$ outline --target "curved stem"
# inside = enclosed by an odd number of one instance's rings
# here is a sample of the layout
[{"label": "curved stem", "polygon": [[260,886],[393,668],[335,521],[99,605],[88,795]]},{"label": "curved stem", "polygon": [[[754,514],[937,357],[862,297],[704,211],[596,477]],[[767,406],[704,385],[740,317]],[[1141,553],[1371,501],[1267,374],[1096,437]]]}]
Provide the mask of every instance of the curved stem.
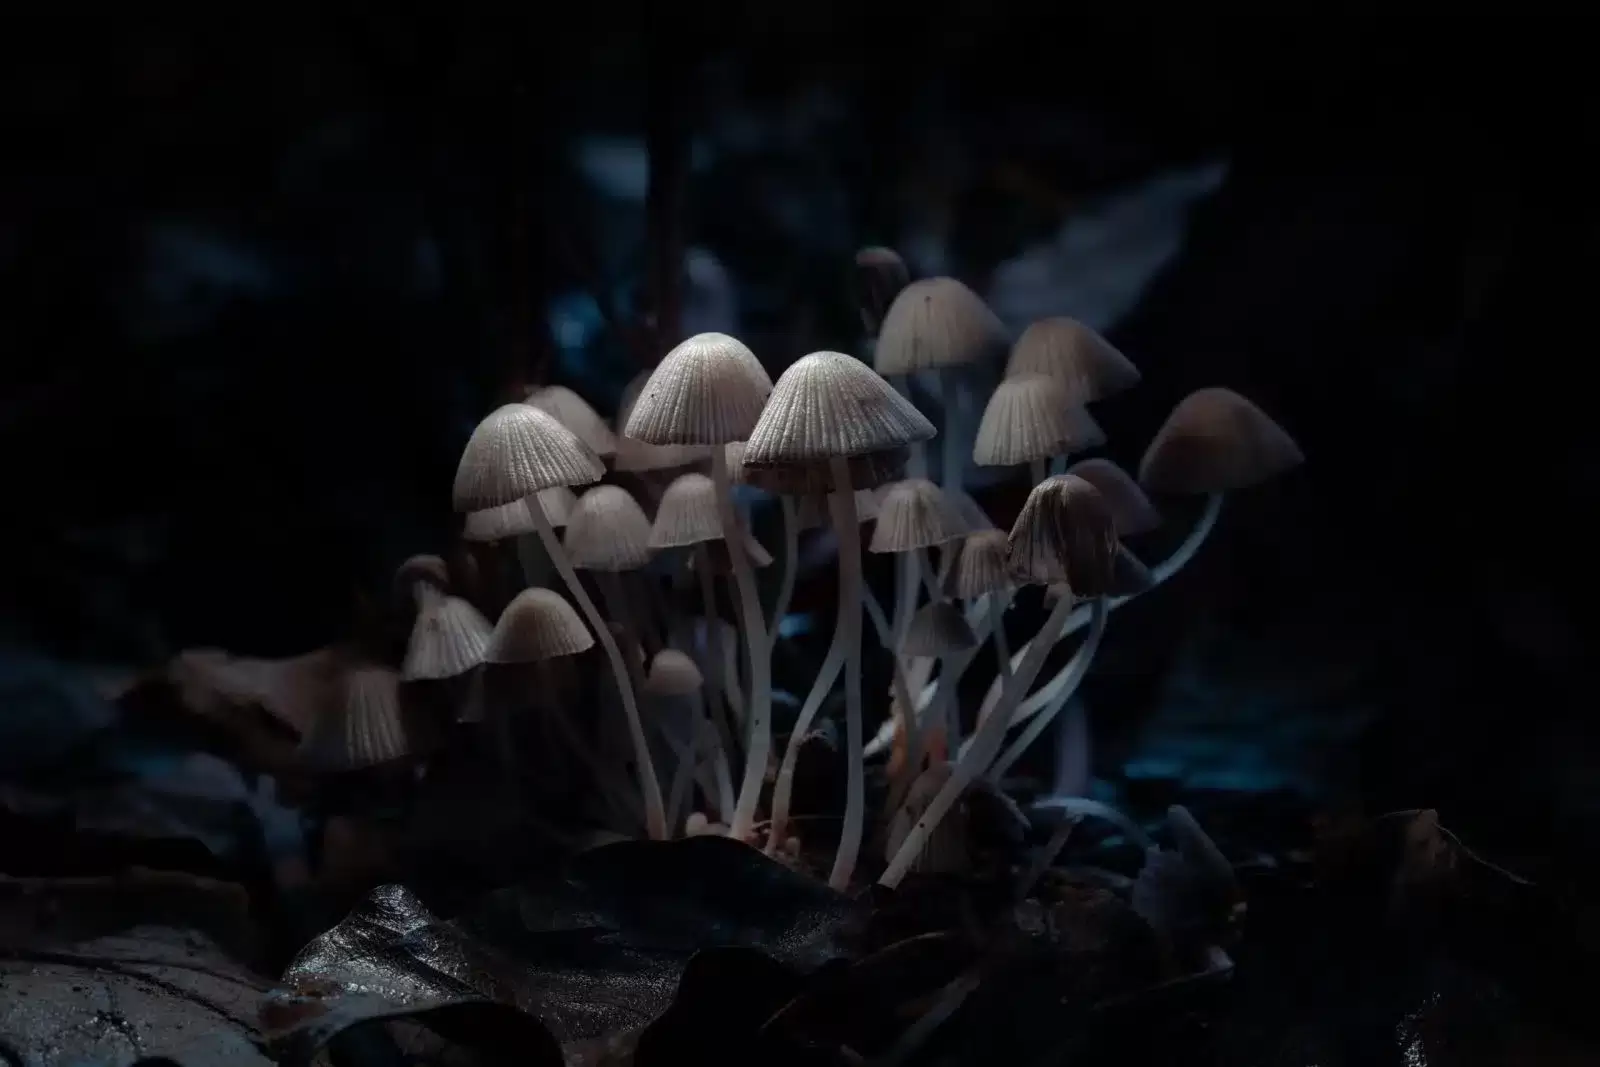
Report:
[{"label": "curved stem", "polygon": [[[980,724],[967,751],[956,760],[949,778],[916,822],[879,880],[880,884],[896,887],[925,847],[932,831],[965,791],[967,787],[987,766],[1004,734],[1013,710],[1042,667],[1052,642],[1035,640],[1031,645],[1010,684],[1005,686],[997,704],[986,716],[980,715]],[[1071,607],[1070,597],[1064,597],[1054,606],[1043,633],[1058,633]]]},{"label": "curved stem", "polygon": [[712,452],[712,470],[721,522],[738,592],[751,667],[751,690],[745,733],[747,744],[743,781],[729,828],[729,836],[741,841],[750,835],[766,772],[771,745],[771,721],[770,650],[750,562],[736,516],[724,447],[713,447]]},{"label": "curved stem", "polygon": [[[816,715],[843,665],[846,655],[846,636],[842,623],[836,626],[829,648],[795,721],[773,788],[769,837],[766,848],[767,855],[774,855],[785,839],[794,777],[800,748]],[[846,607],[841,600],[839,608],[841,615]]]},{"label": "curved stem", "polygon": [[639,655],[633,654],[636,650],[642,654],[643,650],[632,610],[618,574],[610,571],[594,572],[601,595],[613,620],[617,623],[630,647],[625,650],[625,659],[636,691],[642,689],[644,683],[645,667]]},{"label": "curved stem", "polygon": [[527,507],[545,550],[605,651],[611,666],[623,703],[635,756],[640,787],[645,806],[647,832],[652,839],[663,840],[667,837],[664,804],[625,660],[609,628],[583,587],[549,521],[535,493],[527,498]]},{"label": "curved stem", "polygon": [[692,743],[679,753],[679,760],[669,787],[667,801],[667,822],[670,832],[675,834],[680,823],[683,804],[688,792],[695,768],[697,745]]},{"label": "curved stem", "polygon": [[798,543],[799,527],[796,505],[790,497],[780,497],[780,502],[784,535],[784,558],[778,594],[774,604],[768,636],[768,654],[770,655],[778,640],[782,622],[792,601],[798,566]]},{"label": "curved stem", "polygon": [[1103,638],[1108,611],[1103,598],[1099,598],[1091,603],[1092,620],[1090,632],[1058,677],[1064,681],[1055,698],[1047,703],[1044,711],[1033,716],[1023,731],[996,761],[987,774],[990,781],[998,783],[1005,773],[1049,725],[1066,701],[1081,684]]},{"label": "curved stem", "polygon": [[846,674],[847,796],[839,847],[829,879],[829,886],[841,890],[848,886],[858,858],[864,829],[865,795],[861,693],[861,608],[862,568],[859,527],[848,461],[835,457],[830,462],[835,490],[830,496],[830,508],[840,545],[839,626],[845,634]]}]

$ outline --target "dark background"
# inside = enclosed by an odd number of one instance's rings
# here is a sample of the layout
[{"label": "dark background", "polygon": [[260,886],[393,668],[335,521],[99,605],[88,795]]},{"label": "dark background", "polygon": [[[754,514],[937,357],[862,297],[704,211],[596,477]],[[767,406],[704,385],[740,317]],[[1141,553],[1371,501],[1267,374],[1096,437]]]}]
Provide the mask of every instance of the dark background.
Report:
[{"label": "dark background", "polygon": [[0,602],[16,646],[73,662],[147,663],[197,643],[262,655],[300,652],[346,631],[358,590],[381,590],[401,557],[444,545],[454,530],[447,489],[460,447],[477,416],[533,381],[573,383],[605,411],[652,346],[610,330],[576,352],[546,329],[546,305],[586,292],[628,321],[650,287],[644,204],[606,196],[572,161],[584,137],[636,138],[678,123],[710,141],[664,230],[712,253],[735,284],[743,336],[776,372],[806,350],[859,347],[846,267],[860,244],[899,244],[940,216],[948,271],[985,290],[999,264],[1158,174],[1226,159],[1226,179],[1171,222],[1183,242],[1109,332],[1146,374],[1141,388],[1101,406],[1113,457],[1131,465],[1169,407],[1191,388],[1221,383],[1243,391],[1284,422],[1310,458],[1302,472],[1235,502],[1194,568],[1116,624],[1090,696],[1114,756],[1189,752],[1270,782],[1286,778],[1372,811],[1426,804],[1501,853],[1570,861],[1600,837],[1585,611],[1579,600],[1593,538],[1592,362],[1595,108],[1577,23],[1405,18],[1099,19],[996,5],[889,9],[809,4],[774,12],[655,15],[628,6],[495,20],[460,17],[201,19],[121,25],[67,17],[8,22],[0,41],[0,106],[8,151],[0,173],[0,442],[6,499]]}]

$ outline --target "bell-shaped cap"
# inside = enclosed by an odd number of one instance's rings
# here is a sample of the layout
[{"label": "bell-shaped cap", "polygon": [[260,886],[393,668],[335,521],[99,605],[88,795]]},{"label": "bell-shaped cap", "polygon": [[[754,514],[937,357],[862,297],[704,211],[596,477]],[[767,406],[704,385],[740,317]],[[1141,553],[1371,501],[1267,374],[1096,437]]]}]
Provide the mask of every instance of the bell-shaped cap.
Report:
[{"label": "bell-shaped cap", "polygon": [[1102,457],[1092,457],[1078,462],[1067,468],[1066,473],[1077,475],[1096,487],[1111,510],[1119,537],[1135,536],[1152,531],[1161,525],[1161,516],[1145,492],[1131,476],[1115,463]]},{"label": "bell-shaped cap", "polygon": [[673,697],[688,696],[700,691],[703,686],[703,675],[694,660],[682,651],[670,648],[661,648],[652,659],[643,686],[643,691],[648,694],[661,697]]},{"label": "bell-shaped cap", "polygon": [[361,769],[400,758],[408,754],[410,746],[403,716],[398,674],[390,668],[374,665],[363,665],[351,669],[344,675],[333,705],[322,710],[304,748],[308,761],[320,768],[333,771]]},{"label": "bell-shaped cap", "polygon": [[1139,481],[1150,493],[1203,494],[1245,489],[1270,479],[1304,462],[1302,451],[1288,433],[1256,405],[1232,390],[1213,386],[1193,392],[1175,407],[1144,453],[1139,470]]},{"label": "bell-shaped cap", "polygon": [[973,648],[977,645],[976,637],[960,609],[947,601],[934,601],[925,605],[913,615],[907,627],[903,649],[905,655],[920,657],[938,657]]},{"label": "bell-shaped cap", "polygon": [[447,679],[467,673],[482,663],[492,632],[490,624],[474,606],[459,597],[430,593],[424,597],[411,633],[401,676],[405,681]]},{"label": "bell-shaped cap", "polygon": [[893,483],[880,495],[878,515],[869,547],[870,551],[880,553],[899,553],[946,543],[966,536],[966,523],[960,513],[946,501],[943,491],[928,479],[914,478]]},{"label": "bell-shaped cap", "polygon": [[986,405],[975,439],[973,454],[974,462],[981,466],[1011,466],[1097,447],[1105,442],[1104,433],[1086,410],[1073,404],[1060,382],[1042,375],[1033,374],[1002,379]]},{"label": "bell-shaped cap", "polygon": [[715,484],[709,476],[695,472],[679,475],[662,494],[650,531],[648,547],[659,549],[690,545],[721,539],[723,535]]},{"label": "bell-shaped cap", "polygon": [[555,385],[532,390],[523,402],[544,411],[554,417],[600,457],[611,456],[616,450],[615,435],[604,419],[579,395],[566,387]]},{"label": "bell-shaped cap", "polygon": [[718,446],[748,438],[774,385],[763,367],[748,347],[733,337],[719,333],[703,333],[688,338],[673,349],[653,371],[631,410],[624,431],[625,436],[657,446],[674,445]]},{"label": "bell-shaped cap", "polygon": [[980,297],[960,281],[943,276],[912,282],[900,292],[885,315],[874,350],[874,365],[881,375],[904,375],[920,371],[982,363],[1004,352],[1010,339],[1002,322]]},{"label": "bell-shaped cap", "polygon": [[1006,377],[1040,374],[1056,379],[1063,385],[1070,403],[1079,406],[1100,400],[1136,385],[1142,377],[1136,367],[1098,332],[1072,318],[1054,317],[1035,322],[1025,329],[1014,346],[1005,371]]},{"label": "bell-shaped cap", "polygon": [[616,452],[613,458],[613,468],[620,472],[643,472],[675,469],[701,462],[709,457],[709,450],[705,446],[683,445],[657,446],[628,437],[623,433],[639,398],[651,377],[651,371],[643,371],[634,377],[623,389],[616,420]]},{"label": "bell-shaped cap", "polygon": [[563,547],[574,568],[613,572],[637,569],[649,561],[652,551],[650,544],[651,522],[632,495],[618,485],[601,485],[590,489],[580,496],[569,517],[563,540]]},{"label": "bell-shaped cap", "polygon": [[1118,544],[1111,512],[1093,485],[1075,475],[1058,475],[1046,479],[1031,491],[1011,531],[1008,564],[1013,577],[1021,582],[1046,585],[1066,583],[1078,598],[1097,598],[1108,594],[1112,585]]},{"label": "bell-shaped cap", "polygon": [[[525,498],[498,507],[467,513],[462,535],[465,540],[475,542],[492,542],[535,533],[537,529]],[[576,502],[576,495],[564,485],[539,491],[536,495],[552,528],[564,527]]]},{"label": "bell-shaped cap", "polygon": [[895,297],[910,283],[909,271],[902,257],[892,249],[877,246],[859,249],[854,258],[854,294],[864,328],[869,336],[877,336],[884,318]]},{"label": "bell-shaped cap", "polygon": [[970,534],[964,538],[946,578],[945,589],[948,594],[961,599],[969,599],[1010,588],[1013,584],[1009,569],[1009,533],[999,530],[987,530]]},{"label": "bell-shaped cap", "polygon": [[535,587],[521,591],[504,609],[494,629],[485,657],[486,662],[501,664],[530,663],[577,654],[593,646],[594,638],[571,605],[559,593],[547,588]]},{"label": "bell-shaped cap", "polygon": [[507,404],[486,417],[471,434],[458,467],[452,496],[457,512],[474,512],[511,503],[550,487],[591,484],[602,476],[605,468],[595,453],[550,414],[525,404]]}]

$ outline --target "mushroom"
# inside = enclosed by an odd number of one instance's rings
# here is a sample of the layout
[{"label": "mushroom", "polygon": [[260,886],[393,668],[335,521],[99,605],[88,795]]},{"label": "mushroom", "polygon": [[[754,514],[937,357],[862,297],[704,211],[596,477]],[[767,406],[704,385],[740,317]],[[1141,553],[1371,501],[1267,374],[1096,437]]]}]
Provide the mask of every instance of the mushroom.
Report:
[{"label": "mushroom", "polygon": [[[1117,543],[1108,508],[1092,485],[1074,476],[1060,475],[1048,479],[1032,490],[1011,532],[1007,565],[1014,579],[1038,585],[1064,581],[1092,603],[1095,625],[1086,644],[1098,642],[1105,618],[1104,599],[1113,582]],[[1054,605],[1039,638],[1035,638],[1013,676],[1006,680],[997,701],[980,710],[978,730],[959,756],[949,779],[917,821],[879,881],[882,885],[896,886],[920,853],[938,822],[994,758],[1014,710],[1035,679],[1055,641],[1042,638],[1059,633],[1073,600],[1065,596]]]},{"label": "mushroom", "polygon": [[615,422],[616,452],[611,463],[617,472],[643,474],[676,469],[696,464],[707,458],[709,451],[705,447],[680,445],[658,446],[630,438],[624,432],[639,397],[653,373],[647,370],[636,375],[623,390]]},{"label": "mushroom", "polygon": [[748,557],[729,535],[738,530],[724,445],[748,439],[774,386],[759,361],[745,345],[726,334],[708,333],[693,336],[676,346],[656,367],[634,405],[625,428],[625,436],[657,446],[686,445],[709,447],[724,537],[728,539],[751,668],[751,698],[746,734],[748,745],[743,779],[729,834],[742,840],[750,835],[771,744],[770,647]]},{"label": "mushroom", "polygon": [[643,691],[651,697],[663,700],[690,698],[693,702],[690,735],[687,744],[679,744],[668,734],[668,740],[677,752],[679,763],[668,791],[668,826],[675,826],[690,784],[699,774],[701,749],[709,739],[714,769],[712,778],[702,778],[701,783],[709,795],[715,795],[724,818],[733,808],[735,801],[727,760],[707,717],[703,701],[704,677],[691,657],[677,649],[663,648],[652,658]]},{"label": "mushroom", "polygon": [[492,629],[481,613],[466,600],[425,587],[417,617],[410,636],[401,674],[403,681],[434,681],[454,678],[472,671],[482,663]]},{"label": "mushroom", "polygon": [[620,649],[575,572],[536,495],[543,488],[589,484],[601,478],[605,469],[594,452],[549,414],[525,404],[504,405],[483,420],[470,437],[457,470],[453,496],[456,509],[461,512],[479,511],[524,499],[541,543],[607,654],[627,716],[646,813],[647,830],[654,839],[666,838],[665,812],[628,671]]},{"label": "mushroom", "polygon": [[309,762],[322,769],[337,771],[362,769],[402,758],[411,750],[402,710],[398,674],[390,668],[376,665],[362,665],[349,670],[344,674],[334,705],[322,709],[302,749]]},{"label": "mushroom", "polygon": [[[563,546],[575,569],[593,571],[612,620],[619,624],[627,640],[637,647],[640,643],[640,630],[619,574],[643,567],[651,558],[651,522],[632,495],[619,486],[601,485],[588,490],[580,497],[570,515],[563,539]],[[642,674],[635,677],[636,686],[642,681]]]},{"label": "mushroom", "polygon": [[1153,531],[1161,525],[1162,517],[1145,492],[1131,476],[1111,460],[1101,457],[1092,457],[1073,464],[1065,471],[1082,478],[1097,488],[1111,510],[1119,538],[1136,536]]},{"label": "mushroom", "polygon": [[875,487],[892,478],[902,464],[905,447],[935,436],[934,426],[869,367],[852,357],[838,352],[816,352],[801,358],[784,372],[746,443],[745,476],[751,483],[790,492],[829,492],[835,530],[840,546],[839,626],[846,647],[846,698],[848,765],[847,801],[839,849],[829,881],[836,889],[848,885],[858,857],[865,820],[862,732],[860,638],[862,587],[860,540],[854,502],[854,489]]},{"label": "mushroom", "polygon": [[1029,463],[1034,482],[1043,481],[1052,458],[1099,447],[1107,441],[1104,433],[1086,409],[1072,404],[1066,388],[1058,381],[1038,373],[1002,379],[985,408],[974,443],[973,461],[980,466],[1011,466]]}]

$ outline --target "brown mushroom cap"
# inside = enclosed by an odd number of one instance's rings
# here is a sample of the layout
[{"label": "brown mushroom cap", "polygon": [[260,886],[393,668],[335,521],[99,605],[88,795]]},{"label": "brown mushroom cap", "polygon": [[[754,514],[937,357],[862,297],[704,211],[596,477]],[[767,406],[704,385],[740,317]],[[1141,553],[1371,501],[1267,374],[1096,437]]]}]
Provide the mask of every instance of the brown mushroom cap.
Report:
[{"label": "brown mushroom cap", "polygon": [[1077,475],[1096,487],[1112,512],[1119,537],[1135,536],[1152,531],[1161,525],[1161,516],[1144,491],[1132,477],[1115,463],[1102,457],[1094,457],[1077,462],[1066,469],[1066,473]]},{"label": "brown mushroom cap", "polygon": [[1104,433],[1084,408],[1074,405],[1064,384],[1041,374],[1027,374],[1003,379],[987,403],[974,441],[973,460],[980,466],[1011,466],[1097,447],[1105,442]]},{"label": "brown mushroom cap", "polygon": [[523,402],[550,414],[570,430],[600,457],[611,456],[616,450],[615,435],[602,417],[579,395],[566,387],[555,385],[531,390]]},{"label": "brown mushroom cap", "polygon": [[1056,475],[1033,488],[1010,534],[1008,565],[1012,574],[1018,581],[1045,585],[1066,583],[1077,596],[1087,599],[1107,595],[1113,583],[1118,545],[1111,513],[1098,491],[1090,483],[1074,475]]},{"label": "brown mushroom cap", "polygon": [[1013,585],[1009,569],[1009,532],[995,529],[976,532],[968,535],[962,542],[954,563],[946,578],[946,593],[962,599],[970,599],[1009,588]]},{"label": "brown mushroom cap", "polygon": [[612,572],[636,569],[648,562],[652,554],[650,543],[651,523],[638,503],[625,489],[614,485],[601,485],[590,489],[580,496],[569,518],[563,538],[563,547],[574,568]]},{"label": "brown mushroom cap", "polygon": [[906,631],[903,649],[905,655],[921,657],[940,657],[975,647],[978,641],[960,609],[946,601],[934,601],[925,605],[912,616]]},{"label": "brown mushroom cap", "polygon": [[831,459],[849,458],[852,488],[869,488],[883,483],[886,471],[903,467],[906,446],[935,436],[935,427],[881,377],[855,358],[838,352],[815,352],[796,361],[781,376],[746,443],[744,463],[745,481],[787,492],[832,491]]},{"label": "brown mushroom cap", "polygon": [[481,664],[492,633],[491,625],[469,602],[457,597],[430,593],[424,599],[411,633],[401,675],[405,681],[446,679],[464,674]]},{"label": "brown mushroom cap", "polygon": [[1003,352],[1010,339],[1004,325],[982,299],[962,282],[945,276],[915,281],[905,287],[895,299],[884,318],[874,352],[875,368],[883,375],[911,374],[917,371],[981,363]]},{"label": "brown mushroom cap", "polygon": [[896,251],[883,247],[867,247],[859,250],[854,257],[855,297],[865,330],[871,335],[876,335],[895,297],[910,283],[909,271],[904,261]]},{"label": "brown mushroom cap", "polygon": [[1285,430],[1248,399],[1231,390],[1214,386],[1193,392],[1175,407],[1147,449],[1139,467],[1139,481],[1148,491],[1157,493],[1196,494],[1233,491],[1250,487],[1274,477],[1304,462],[1302,451]]},{"label": "brown mushroom cap", "polygon": [[1098,332],[1072,318],[1056,317],[1037,321],[1026,328],[1014,346],[1005,371],[1006,377],[1040,373],[1062,382],[1071,404],[1079,406],[1100,400],[1137,385],[1141,377],[1136,367]]},{"label": "brown mushroom cap", "polygon": [[656,367],[634,405],[625,426],[624,435],[656,446],[677,445],[718,446],[748,438],[773,387],[770,377],[749,348],[735,338],[721,333],[702,333],[688,338],[673,349]]},{"label": "brown mushroom cap", "polygon": [[457,512],[474,512],[507,504],[554,486],[584,485],[600,479],[605,468],[593,451],[550,414],[525,404],[507,404],[490,414],[475,428],[465,448],[456,474],[453,497]]},{"label": "brown mushroom cap", "polygon": [[899,553],[946,543],[964,537],[967,531],[965,519],[945,498],[943,491],[927,478],[912,478],[893,483],[884,490],[879,499],[878,515],[869,545],[869,551],[880,553]]},{"label": "brown mushroom cap", "polygon": [[536,662],[579,653],[593,646],[595,639],[567,600],[551,589],[536,587],[522,590],[504,609],[495,627],[485,658],[486,662],[502,664]]}]

